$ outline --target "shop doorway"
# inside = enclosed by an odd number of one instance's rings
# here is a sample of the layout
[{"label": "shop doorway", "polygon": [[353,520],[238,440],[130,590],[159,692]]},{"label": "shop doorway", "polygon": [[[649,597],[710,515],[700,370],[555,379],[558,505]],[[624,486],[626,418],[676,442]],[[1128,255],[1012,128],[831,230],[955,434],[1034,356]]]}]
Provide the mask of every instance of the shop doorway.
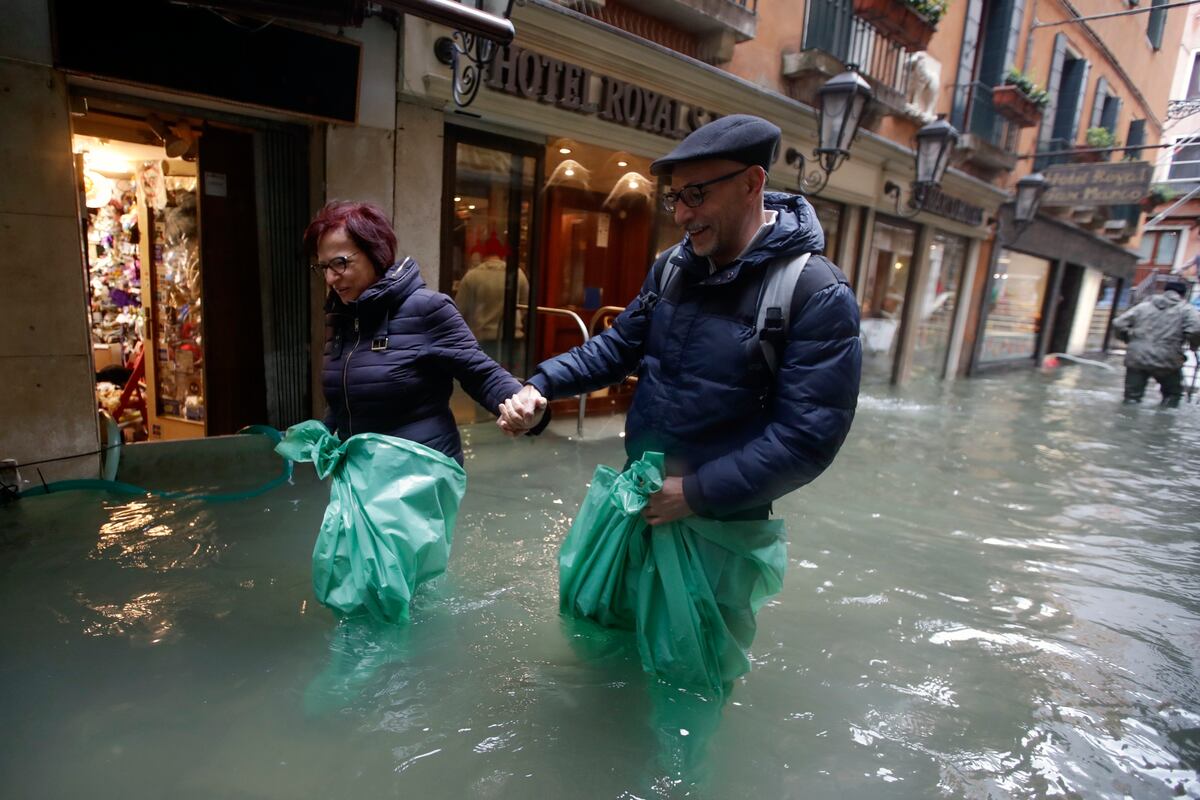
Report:
[{"label": "shop doorway", "polygon": [[[531,144],[447,126],[443,208],[443,228],[440,291],[454,298],[462,315],[484,351],[514,375],[528,376],[532,354],[527,344],[536,331],[537,281],[535,190],[541,179],[541,148]],[[459,423],[476,422],[491,417],[456,385],[451,405]]]},{"label": "shop doorway", "polygon": [[91,112],[72,121],[85,248],[84,256],[99,406],[115,414],[127,440],[190,438],[233,433],[245,425],[267,422],[253,143],[251,133],[190,116]]},{"label": "shop doorway", "polygon": [[1053,327],[1047,352],[1060,353],[1068,352],[1072,331],[1074,324],[1085,272],[1083,267],[1071,263],[1065,266],[1053,316]]},{"label": "shop doorway", "polygon": [[[672,224],[665,224],[656,181],[650,177],[650,159],[564,138],[551,141],[546,148],[547,180],[544,188],[545,258],[540,288],[546,306],[575,314],[591,336],[600,335],[637,294],[655,253],[678,242],[679,230]],[[539,359],[549,358],[581,343],[580,323],[561,314],[547,316],[537,340]],[[589,394],[589,408],[593,411],[626,408],[635,386],[628,381]]]}]

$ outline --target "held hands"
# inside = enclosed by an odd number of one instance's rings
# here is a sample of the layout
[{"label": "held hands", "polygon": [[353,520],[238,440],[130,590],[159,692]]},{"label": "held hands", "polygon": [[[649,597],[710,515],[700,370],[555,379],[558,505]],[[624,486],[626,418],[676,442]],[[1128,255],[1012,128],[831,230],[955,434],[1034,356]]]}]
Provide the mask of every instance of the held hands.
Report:
[{"label": "held hands", "polygon": [[650,495],[647,504],[642,513],[643,517],[652,525],[658,525],[668,523],[692,515],[692,511],[686,500],[683,489],[682,477],[666,477],[660,491]]},{"label": "held hands", "polygon": [[525,385],[519,392],[503,402],[499,408],[498,427],[508,435],[514,437],[522,435],[538,425],[546,413],[547,399],[533,385]]}]

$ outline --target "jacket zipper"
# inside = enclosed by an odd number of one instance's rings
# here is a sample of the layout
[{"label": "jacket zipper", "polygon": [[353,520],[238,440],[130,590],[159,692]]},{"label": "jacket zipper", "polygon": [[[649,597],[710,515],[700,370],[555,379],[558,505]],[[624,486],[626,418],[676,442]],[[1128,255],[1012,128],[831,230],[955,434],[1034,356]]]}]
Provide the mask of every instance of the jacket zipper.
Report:
[{"label": "jacket zipper", "polygon": [[347,376],[349,361],[352,356],[361,342],[361,336],[359,318],[355,317],[353,326],[354,330],[357,335],[356,342],[350,353],[346,358],[343,365],[343,390],[348,420],[348,429],[349,435],[353,436],[353,431],[352,414],[350,406],[347,381]]}]

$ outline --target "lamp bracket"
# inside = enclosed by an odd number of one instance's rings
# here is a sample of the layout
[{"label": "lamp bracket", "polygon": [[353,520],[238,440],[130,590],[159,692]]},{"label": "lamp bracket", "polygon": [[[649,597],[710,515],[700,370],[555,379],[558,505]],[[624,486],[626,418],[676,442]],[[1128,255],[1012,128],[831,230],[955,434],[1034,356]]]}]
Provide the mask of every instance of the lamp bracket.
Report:
[{"label": "lamp bracket", "polygon": [[[440,62],[450,65],[452,73],[452,94],[455,105],[460,109],[468,107],[474,100],[483,82],[483,77],[501,45],[481,34],[456,28],[450,38],[440,37],[434,44],[435,55]],[[503,15],[504,20],[510,19],[514,0],[509,0]]]},{"label": "lamp bracket", "polygon": [[923,210],[929,195],[928,187],[918,183],[910,184],[910,196],[905,210],[901,211],[901,185],[889,180],[884,185],[884,194],[893,198],[895,211],[895,215],[904,219],[914,218]]},{"label": "lamp bracket", "polygon": [[830,173],[821,162],[818,153],[814,151],[813,159],[816,165],[811,172],[806,173],[808,161],[804,154],[795,148],[789,147],[785,153],[785,160],[788,165],[796,167],[798,176],[798,188],[801,194],[808,195],[818,195],[826,186],[829,179]]}]

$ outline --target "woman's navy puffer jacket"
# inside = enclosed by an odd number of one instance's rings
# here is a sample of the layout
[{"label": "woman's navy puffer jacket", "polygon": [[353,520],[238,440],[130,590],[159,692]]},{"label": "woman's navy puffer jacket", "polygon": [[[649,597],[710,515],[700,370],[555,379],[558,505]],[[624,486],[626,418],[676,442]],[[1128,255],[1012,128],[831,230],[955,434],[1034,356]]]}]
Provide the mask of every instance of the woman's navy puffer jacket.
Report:
[{"label": "woman's navy puffer jacket", "polygon": [[404,438],[431,447],[463,463],[461,440],[449,404],[454,379],[479,403],[495,415],[500,404],[520,389],[520,385],[508,372],[484,354],[450,298],[427,288],[413,259],[409,258],[389,268],[383,277],[348,305],[332,294],[326,306],[327,334],[322,375],[323,390],[329,407],[323,422],[343,440],[355,434],[373,432]]}]

